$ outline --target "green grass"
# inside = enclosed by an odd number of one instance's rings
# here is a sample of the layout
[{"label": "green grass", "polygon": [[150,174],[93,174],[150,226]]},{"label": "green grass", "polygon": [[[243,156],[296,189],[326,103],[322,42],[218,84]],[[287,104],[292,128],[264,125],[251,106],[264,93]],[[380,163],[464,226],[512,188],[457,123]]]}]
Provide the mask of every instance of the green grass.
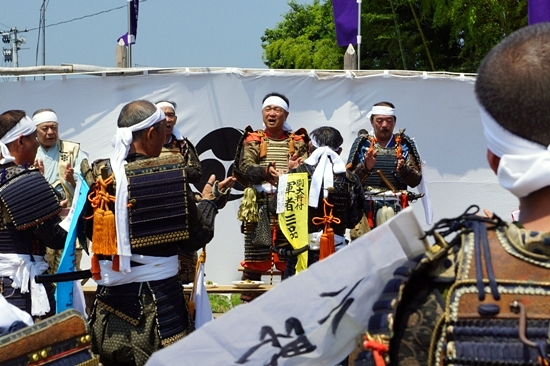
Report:
[{"label": "green grass", "polygon": [[224,313],[237,306],[241,304],[240,294],[231,294],[231,297],[227,297],[226,295],[214,294],[210,294],[208,295],[213,314],[214,313]]}]

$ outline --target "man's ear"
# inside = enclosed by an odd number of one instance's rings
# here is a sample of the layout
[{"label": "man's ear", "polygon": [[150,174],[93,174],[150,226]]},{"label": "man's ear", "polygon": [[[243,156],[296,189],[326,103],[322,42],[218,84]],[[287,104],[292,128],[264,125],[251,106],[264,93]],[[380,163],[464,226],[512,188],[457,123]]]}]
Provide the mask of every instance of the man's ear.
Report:
[{"label": "man's ear", "polygon": [[340,148],[339,146],[337,153],[339,156],[341,154],[342,150],[341,146]]},{"label": "man's ear", "polygon": [[497,173],[500,161],[500,157],[496,156],[491,150],[487,149],[487,160],[490,167],[493,171],[496,175]]},{"label": "man's ear", "polygon": [[153,133],[155,132],[155,128],[156,127],[153,126],[149,127],[145,135],[147,139],[147,144],[149,144],[151,143],[153,138]]}]

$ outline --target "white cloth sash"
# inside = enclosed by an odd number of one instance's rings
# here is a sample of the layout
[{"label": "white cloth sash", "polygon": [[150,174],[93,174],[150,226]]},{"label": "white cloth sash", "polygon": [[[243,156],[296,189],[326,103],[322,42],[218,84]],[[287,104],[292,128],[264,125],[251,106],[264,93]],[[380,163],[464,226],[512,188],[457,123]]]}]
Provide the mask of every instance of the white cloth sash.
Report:
[{"label": "white cloth sash", "polygon": [[22,294],[30,292],[31,298],[31,315],[38,316],[44,315],[50,311],[50,306],[47,294],[43,285],[36,283],[35,276],[44,273],[49,267],[42,256],[34,255],[34,263],[30,255],[16,254],[0,254],[0,277],[9,277],[13,281],[11,285],[14,289],[19,289]]},{"label": "white cloth sash", "polygon": [[[308,244],[309,246],[309,250],[320,250],[320,240],[321,236],[323,233],[321,230],[320,232],[310,233],[308,234],[309,240]],[[345,237],[337,234],[334,234],[334,238],[335,248],[337,250],[342,249],[345,245]]]},{"label": "white cloth sash", "polygon": [[112,261],[108,260],[99,260],[101,271],[102,280],[96,280],[97,284],[105,286],[113,286],[127,284],[137,282],[143,282],[161,280],[175,276],[178,272],[178,256],[162,257],[146,256],[133,254],[129,260],[143,265],[133,267],[131,272],[125,273],[112,270]]}]

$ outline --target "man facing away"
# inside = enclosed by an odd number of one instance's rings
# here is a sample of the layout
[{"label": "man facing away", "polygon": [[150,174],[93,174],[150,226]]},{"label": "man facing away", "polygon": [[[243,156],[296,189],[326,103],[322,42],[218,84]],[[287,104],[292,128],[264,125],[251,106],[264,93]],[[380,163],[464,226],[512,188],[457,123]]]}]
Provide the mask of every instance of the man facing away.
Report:
[{"label": "man facing away", "polygon": [[[341,249],[347,245],[347,241],[344,236],[346,228],[351,229],[359,222],[363,215],[364,192],[360,182],[356,175],[345,169],[345,165],[339,155],[342,149],[343,138],[338,130],[329,126],[324,126],[313,130],[310,134],[309,150],[310,156],[305,162],[296,168],[289,171],[289,173],[298,173],[303,172],[307,173],[310,181],[310,187],[308,215],[309,248],[308,253],[308,267],[320,259],[321,242],[326,224],[333,230],[335,251]],[[291,258],[287,264],[286,276],[294,275],[295,271],[296,258]]]},{"label": "man facing away", "polygon": [[51,187],[38,170],[30,167],[35,160],[38,143],[36,137],[36,126],[23,110],[11,110],[0,114],[0,145],[1,149],[0,170],[1,225],[0,230],[0,293],[12,304],[35,317],[55,314],[55,305],[52,286],[48,283],[43,285],[35,282],[35,276],[43,273],[49,268],[44,259],[46,248],[61,249],[65,245],[66,232],[59,225],[61,220],[59,216],[61,209],[59,202]]},{"label": "man facing away", "polygon": [[408,205],[408,187],[415,187],[419,185],[422,179],[420,160],[414,141],[401,130],[394,134],[397,118],[394,105],[389,102],[381,102],[375,104],[367,115],[373,129],[373,134],[361,134],[352,145],[348,159],[348,168],[359,177],[364,188],[365,194],[365,214],[370,228],[376,227]]},{"label": "man facing away", "polygon": [[[234,175],[246,187],[239,211],[239,218],[242,222],[242,231],[245,236],[243,268],[243,280],[260,280],[262,272],[268,271],[274,267],[281,271],[285,271],[287,258],[283,255],[276,254],[275,250],[292,248],[278,228],[277,216],[272,209],[277,189],[277,182],[279,175],[286,173],[289,169],[295,167],[308,156],[307,133],[303,128],[294,133],[287,121],[289,113],[289,101],[287,97],[278,93],[269,93],[262,99],[262,115],[264,128],[254,131],[249,125],[245,130],[242,141],[238,148],[234,165]],[[243,294],[241,298],[245,301],[251,301],[254,294]]]},{"label": "man facing away", "polygon": [[[395,287],[401,283],[399,299],[392,306],[396,311],[382,305],[392,301],[390,293],[381,296],[377,311],[371,320],[365,342],[367,359],[382,355],[389,364],[479,364],[490,365],[513,364],[549,364],[548,327],[550,316],[548,309],[550,270],[549,262],[550,256],[550,23],[541,23],[518,30],[509,35],[489,52],[479,68],[475,86],[476,97],[480,105],[482,125],[487,142],[487,160],[502,186],[518,197],[521,209],[518,222],[509,223],[486,211],[486,217],[466,213],[455,219],[442,219],[429,234],[438,228],[445,236],[461,227],[461,234],[450,240],[440,238],[416,267],[411,265],[392,280]],[[393,325],[388,326],[383,319],[391,319]]]},{"label": "man facing away", "polygon": [[110,160],[95,161],[92,167],[94,179],[86,217],[94,217],[89,229],[89,236],[92,242],[92,272],[98,285],[90,322],[91,326],[93,351],[100,355],[103,365],[143,365],[154,351],[172,344],[193,330],[193,325],[178,276],[178,249],[190,252],[205,246],[213,237],[214,220],[218,211],[226,202],[235,178],[229,178],[219,183],[219,196],[215,198],[212,189],[215,177],[211,177],[203,192],[202,199],[197,205],[183,173],[185,164],[181,155],[173,154],[159,158],[165,139],[166,119],[162,110],[148,101],[138,100],[124,106],[119,115],[113,155]]}]

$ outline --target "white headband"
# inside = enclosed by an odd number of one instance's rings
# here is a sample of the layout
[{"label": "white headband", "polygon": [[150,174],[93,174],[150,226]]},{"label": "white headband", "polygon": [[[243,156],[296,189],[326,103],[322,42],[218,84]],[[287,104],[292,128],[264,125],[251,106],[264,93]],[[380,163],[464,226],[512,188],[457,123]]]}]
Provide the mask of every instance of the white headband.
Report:
[{"label": "white headband", "polygon": [[395,116],[395,109],[387,106],[373,106],[370,112],[369,111],[366,118],[370,120],[371,115],[386,115]]},{"label": "white headband", "polygon": [[333,173],[344,173],[346,170],[345,164],[338,153],[326,146],[319,147],[319,145],[314,138],[311,138],[312,145],[317,148],[312,153],[305,161],[305,163],[311,166],[317,165],[314,171],[311,182],[309,196],[309,201],[308,205],[312,207],[318,207],[319,194],[322,186],[324,187],[324,197],[328,197],[328,188],[334,185]]},{"label": "white headband", "polygon": [[491,152],[500,158],[497,174],[498,180],[502,187],[509,190],[517,197],[524,197],[535,191],[550,185],[550,146],[545,148],[544,146],[525,139],[513,134],[498,124],[483,107],[480,107],[480,113],[488,148]]},{"label": "white headband", "polygon": [[155,104],[156,106],[160,108],[167,107],[172,108],[174,111],[175,113],[176,109],[175,106],[171,103],[163,101],[164,102],[159,102]]},{"label": "white headband", "polygon": [[32,120],[35,124],[36,125],[46,122],[54,122],[58,123],[58,119],[56,114],[54,112],[50,111],[42,111],[44,112],[40,112],[33,116]]},{"label": "white headband", "polygon": [[0,160],[0,164],[4,164],[9,163],[15,161],[15,158],[11,156],[10,152],[6,145],[16,140],[21,136],[27,136],[31,134],[36,130],[36,126],[30,117],[25,116],[11,129],[0,139],[0,148],[2,156]]},{"label": "white headband", "polygon": [[[271,96],[267,98],[266,98],[262,105],[262,110],[271,105],[277,106],[283,108],[286,112],[290,111],[287,103],[281,98],[277,96]],[[285,121],[283,125],[283,130],[286,131],[292,131],[291,127],[285,119]]]},{"label": "white headband", "polygon": [[148,128],[165,119],[165,114],[158,106],[156,110],[150,117],[139,123],[126,128],[117,128],[116,134],[111,142],[115,150],[110,160],[112,169],[115,176],[116,186],[115,216],[116,220],[117,246],[120,262],[120,272],[125,273],[130,272],[130,258],[132,254],[129,239],[128,210],[127,206],[128,202],[127,181],[126,173],[124,167],[126,158],[132,142],[132,132],[139,131]]}]

